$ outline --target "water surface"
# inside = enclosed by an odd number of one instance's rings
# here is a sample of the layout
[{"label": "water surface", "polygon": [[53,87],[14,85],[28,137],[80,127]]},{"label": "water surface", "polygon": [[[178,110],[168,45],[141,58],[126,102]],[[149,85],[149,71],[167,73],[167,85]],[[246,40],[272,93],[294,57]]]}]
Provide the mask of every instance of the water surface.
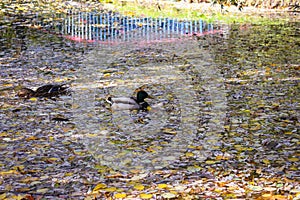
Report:
[{"label": "water surface", "polygon": [[[78,31],[77,25],[64,27],[60,24],[70,24],[71,17],[58,22],[58,26],[38,29],[15,23],[2,23],[0,31],[1,39],[1,138],[2,158],[15,156],[21,161],[29,156],[28,166],[43,167],[43,154],[52,157],[63,157],[71,152],[80,156],[85,150],[98,165],[126,172],[137,169],[145,171],[171,169],[177,169],[183,172],[207,171],[212,169],[225,171],[236,170],[245,174],[249,174],[258,169],[271,175],[294,179],[299,178],[299,93],[300,34],[299,23],[290,23],[266,26],[252,25],[241,25],[223,26],[202,23],[204,29],[200,32],[200,21],[196,23],[197,31],[181,32],[176,33],[176,29],[171,33],[174,21],[169,21],[165,27],[166,33],[157,19],[154,24],[144,19],[137,19],[124,24],[109,20],[109,24],[115,24],[119,30],[101,37],[100,33],[108,32],[108,26],[101,26],[100,19],[92,15],[97,24],[82,20],[77,23],[88,24],[83,30],[88,31],[90,26],[91,38],[81,35],[72,35],[72,27]],[[154,108],[149,112],[111,112],[105,100],[106,95],[123,96],[133,95],[135,88],[142,87],[155,98],[147,101]],[[35,88],[47,83],[67,83],[71,85],[74,94],[54,99],[38,99],[24,100],[17,97],[15,89],[20,85]],[[1,159],[2,166],[12,166],[11,160]],[[57,171],[64,171],[67,163],[63,162],[57,167]],[[58,122],[52,119],[57,117],[68,119],[68,122]],[[71,162],[71,156],[65,159]],[[86,167],[87,158],[83,162]],[[15,150],[20,153],[11,153]]]}]

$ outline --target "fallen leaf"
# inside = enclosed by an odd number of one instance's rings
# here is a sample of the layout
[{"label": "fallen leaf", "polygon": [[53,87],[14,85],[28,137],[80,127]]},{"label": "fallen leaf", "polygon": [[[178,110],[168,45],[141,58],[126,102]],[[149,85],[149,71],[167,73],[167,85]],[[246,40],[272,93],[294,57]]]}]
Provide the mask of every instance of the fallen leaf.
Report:
[{"label": "fallen leaf", "polygon": [[134,189],[139,190],[144,190],[145,186],[144,188],[144,185],[137,183],[139,184],[135,184],[134,187]]},{"label": "fallen leaf", "polygon": [[103,189],[107,187],[107,185],[103,183],[98,183],[100,184],[97,184],[93,190],[93,192],[95,192],[99,190]]},{"label": "fallen leaf", "polygon": [[175,194],[169,192],[161,194],[162,197],[166,199],[176,198],[175,197],[177,196]]},{"label": "fallen leaf", "polygon": [[114,193],[114,198],[118,198],[116,199],[121,198],[125,198],[127,196],[126,193],[116,193],[115,195]]},{"label": "fallen leaf", "polygon": [[151,194],[142,193],[141,195],[140,193],[140,198],[143,199],[148,199],[152,198],[153,195]]}]

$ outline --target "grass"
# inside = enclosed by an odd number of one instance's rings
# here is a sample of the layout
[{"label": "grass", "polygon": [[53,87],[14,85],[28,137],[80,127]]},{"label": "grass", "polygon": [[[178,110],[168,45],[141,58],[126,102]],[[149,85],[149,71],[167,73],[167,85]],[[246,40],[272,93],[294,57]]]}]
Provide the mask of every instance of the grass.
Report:
[{"label": "grass", "polygon": [[153,2],[141,0],[103,0],[99,2],[94,1],[87,4],[79,4],[79,6],[71,7],[67,4],[63,4],[58,0],[51,3],[45,3],[41,2],[38,7],[30,3],[24,4],[13,3],[15,4],[2,3],[2,9],[0,9],[0,17],[6,14],[13,15],[34,12],[46,11],[59,13],[66,12],[70,9],[74,9],[78,11],[92,12],[93,11],[100,12],[104,9],[108,11],[112,10],[126,16],[147,17],[158,18],[160,17],[165,18],[173,18],[185,20],[197,20],[201,19],[208,22],[219,22],[229,24],[237,23],[250,24],[281,24],[284,22],[294,20],[299,21],[300,15],[294,15],[294,18],[286,14],[289,12],[281,12],[281,15],[276,14],[273,10],[262,10],[254,8],[246,8],[242,11],[240,11],[235,7],[227,7],[221,11],[220,5],[214,5],[207,3],[196,3],[192,4],[188,3],[164,1],[153,1]]},{"label": "grass", "polygon": [[[237,7],[230,7],[226,9],[222,10],[219,5],[214,5],[202,3],[201,4],[175,3],[170,2],[166,3],[160,3],[160,10],[157,4],[153,3],[152,4],[144,2],[140,3],[128,1],[121,1],[117,0],[112,4],[110,4],[110,7],[124,15],[131,16],[160,18],[158,17],[169,18],[174,18],[186,20],[197,20],[201,19],[210,22],[217,21],[228,24],[237,23],[265,24],[280,24],[292,18],[286,14],[288,13],[283,14],[283,12],[277,14],[273,11],[269,10],[261,10],[253,8],[252,9],[248,8],[243,11],[239,11]],[[107,3],[104,4],[108,5]]]}]

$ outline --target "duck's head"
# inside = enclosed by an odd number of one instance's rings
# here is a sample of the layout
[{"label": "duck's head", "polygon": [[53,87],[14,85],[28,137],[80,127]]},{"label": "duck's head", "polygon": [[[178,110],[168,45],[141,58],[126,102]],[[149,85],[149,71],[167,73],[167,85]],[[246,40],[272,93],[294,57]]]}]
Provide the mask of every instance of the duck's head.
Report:
[{"label": "duck's head", "polygon": [[26,88],[22,88],[18,91],[17,95],[22,98],[30,98],[34,96],[35,95],[35,91],[31,90],[33,89]]},{"label": "duck's head", "polygon": [[143,90],[138,90],[137,93],[137,98],[136,99],[138,103],[143,102],[145,102],[143,101],[147,98],[152,98],[153,100],[153,97],[148,94],[148,93]]}]

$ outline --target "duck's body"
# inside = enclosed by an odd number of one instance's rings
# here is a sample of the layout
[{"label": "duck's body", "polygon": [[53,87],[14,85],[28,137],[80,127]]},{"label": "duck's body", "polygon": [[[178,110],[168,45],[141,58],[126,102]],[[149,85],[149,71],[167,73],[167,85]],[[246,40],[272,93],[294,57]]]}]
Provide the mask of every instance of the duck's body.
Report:
[{"label": "duck's body", "polygon": [[144,91],[142,90],[137,92],[137,96],[136,98],[132,97],[109,97],[106,99],[109,104],[111,105],[111,109],[114,110],[148,110],[150,106],[149,105],[148,103],[144,101],[147,98],[153,98]]},{"label": "duck's body", "polygon": [[60,95],[64,95],[68,93],[67,92],[68,87],[64,85],[56,85],[48,84],[50,85],[45,85],[38,88],[35,93],[35,96],[40,97],[51,97]]},{"label": "duck's body", "polygon": [[36,91],[28,88],[23,88],[18,92],[18,96],[23,98],[40,97],[54,97],[60,95],[64,95],[68,94],[68,87],[64,85],[61,85],[50,84],[39,87]]}]

